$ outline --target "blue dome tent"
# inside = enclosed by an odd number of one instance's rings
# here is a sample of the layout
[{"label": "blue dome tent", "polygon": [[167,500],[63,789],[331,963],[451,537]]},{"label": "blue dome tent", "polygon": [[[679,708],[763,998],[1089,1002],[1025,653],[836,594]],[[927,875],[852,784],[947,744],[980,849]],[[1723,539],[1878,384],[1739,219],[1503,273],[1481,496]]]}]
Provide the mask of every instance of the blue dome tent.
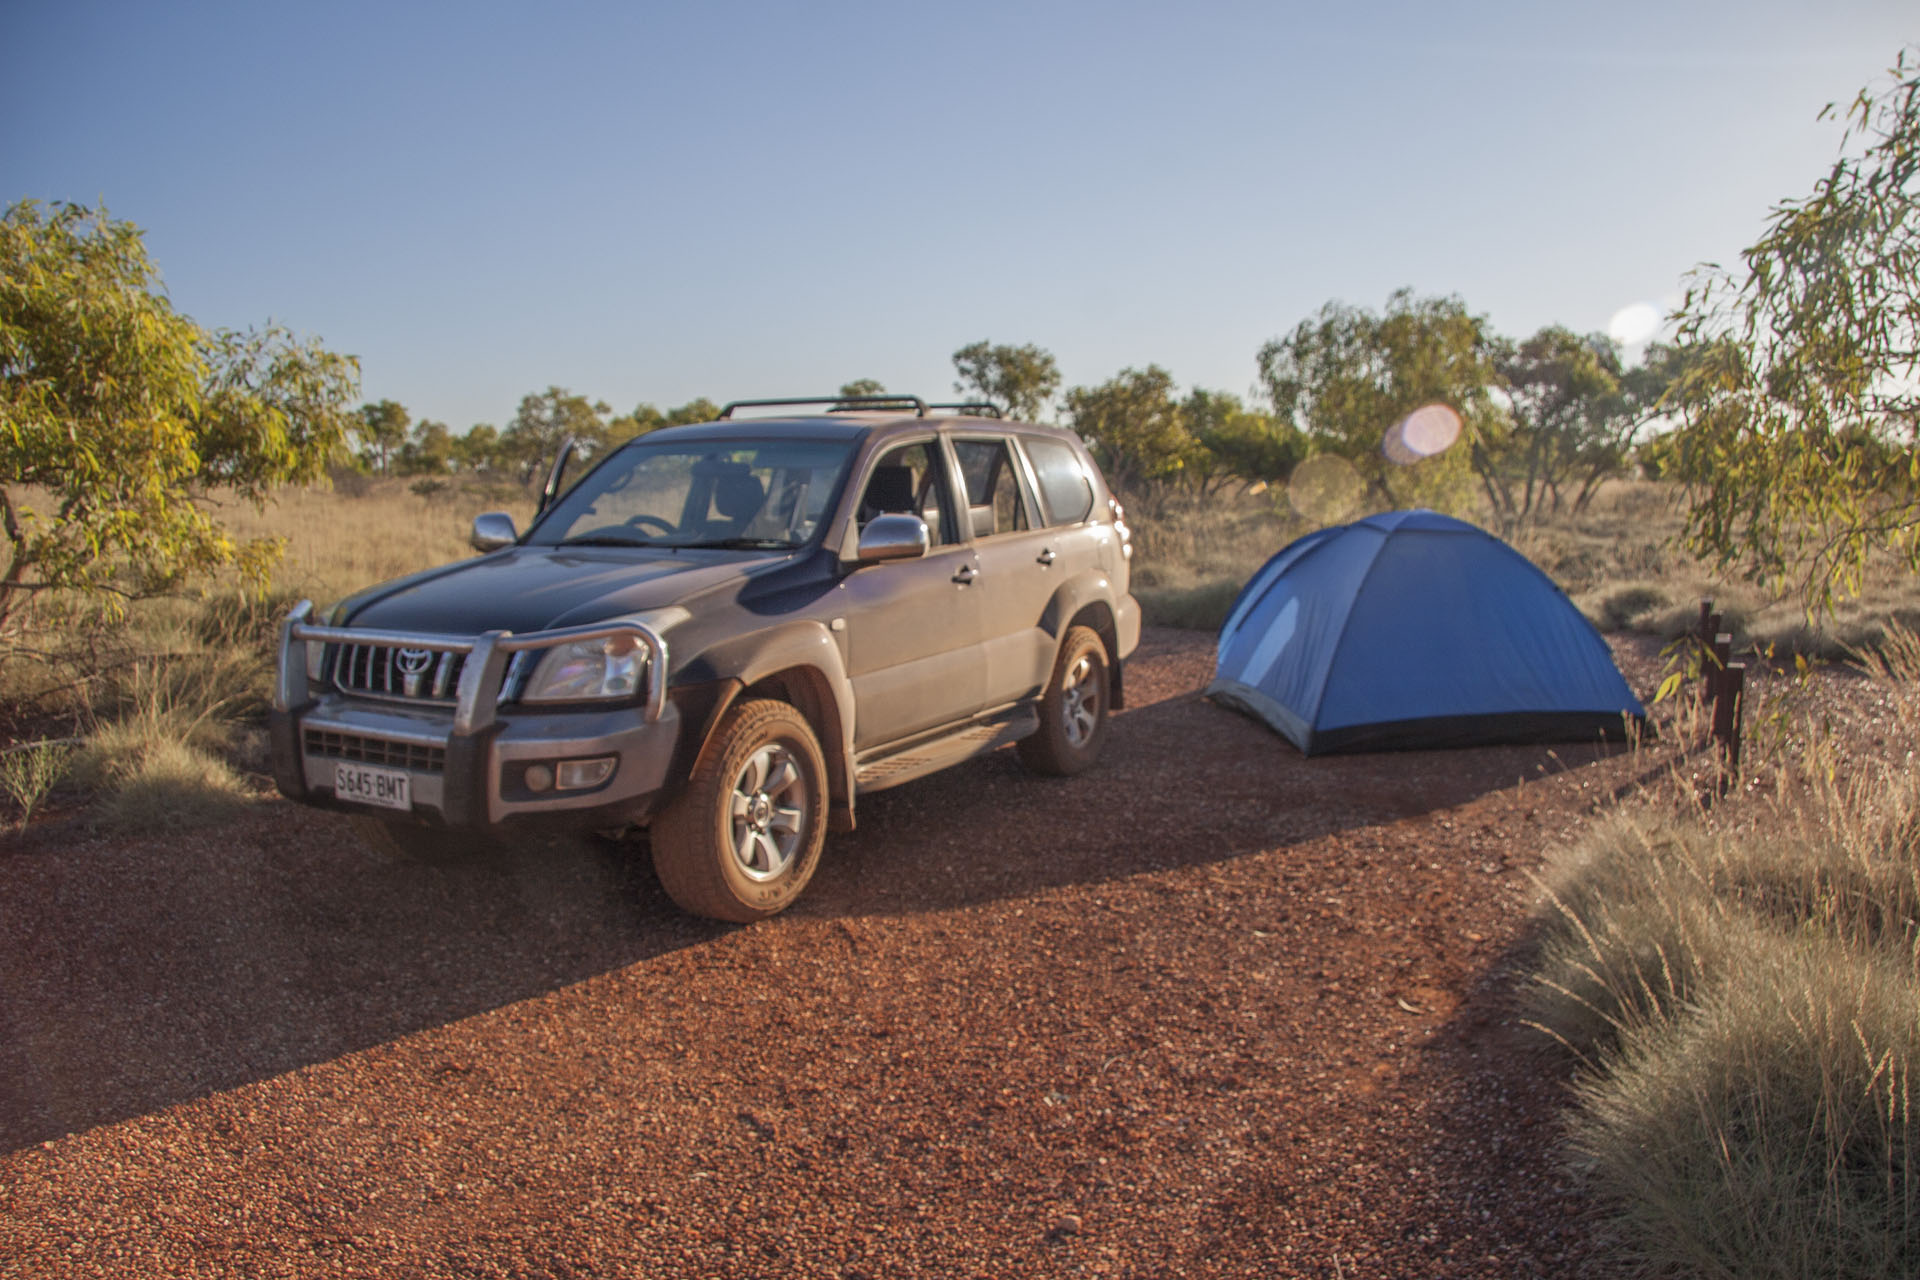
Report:
[{"label": "blue dome tent", "polygon": [[1272,557],[1241,591],[1222,629],[1210,698],[1262,719],[1308,755],[1332,752],[1587,740],[1624,736],[1627,720],[1644,723],[1645,710],[1630,691],[1599,634],[1545,574],[1499,538],[1463,522],[1426,510],[1392,512],[1303,536]]}]

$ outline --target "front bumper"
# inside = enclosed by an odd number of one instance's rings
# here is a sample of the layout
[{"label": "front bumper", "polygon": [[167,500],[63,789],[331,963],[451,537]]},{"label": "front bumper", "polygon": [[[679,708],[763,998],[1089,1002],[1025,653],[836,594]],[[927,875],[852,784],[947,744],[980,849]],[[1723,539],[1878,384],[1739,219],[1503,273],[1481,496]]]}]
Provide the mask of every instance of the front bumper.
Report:
[{"label": "front bumper", "polygon": [[[499,631],[472,638],[323,627],[310,623],[311,607],[304,601],[284,623],[269,727],[275,778],[281,792],[294,800],[399,820],[408,814],[339,800],[334,795],[336,769],[344,762],[407,772],[414,819],[461,828],[485,828],[522,820],[592,825],[645,819],[669,782],[682,721],[678,709],[663,696],[668,659],[664,640],[645,624],[627,621],[520,635]],[[649,649],[648,695],[640,705],[534,708],[500,703],[510,659],[516,652],[627,632]],[[306,655],[308,643],[385,644],[460,654],[464,662],[456,698],[450,706],[420,706],[356,698],[310,684]],[[616,761],[609,777],[589,789],[534,791],[524,780],[529,765],[609,757]]]}]

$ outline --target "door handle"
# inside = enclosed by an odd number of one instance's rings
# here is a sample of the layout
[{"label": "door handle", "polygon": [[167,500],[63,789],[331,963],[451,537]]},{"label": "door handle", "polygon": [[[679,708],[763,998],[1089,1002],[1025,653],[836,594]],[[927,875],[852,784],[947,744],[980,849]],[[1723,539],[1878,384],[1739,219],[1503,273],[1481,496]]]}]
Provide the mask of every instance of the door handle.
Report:
[{"label": "door handle", "polygon": [[1043,565],[1051,565],[1056,558],[1056,554],[1052,548],[1045,548],[1037,558],[1037,562]]},{"label": "door handle", "polygon": [[975,566],[970,564],[960,567],[952,576],[952,581],[961,585],[971,584],[977,576],[978,571]]}]

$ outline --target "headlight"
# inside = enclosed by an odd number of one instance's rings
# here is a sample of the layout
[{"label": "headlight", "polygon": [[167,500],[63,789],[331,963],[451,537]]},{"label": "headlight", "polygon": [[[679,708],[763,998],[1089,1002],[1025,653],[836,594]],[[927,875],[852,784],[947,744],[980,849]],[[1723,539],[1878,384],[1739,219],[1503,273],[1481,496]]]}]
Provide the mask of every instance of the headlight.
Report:
[{"label": "headlight", "polygon": [[617,634],[604,638],[559,645],[548,650],[533,673],[520,700],[524,702],[550,702],[630,698],[640,690],[648,662],[648,650],[631,634]]}]

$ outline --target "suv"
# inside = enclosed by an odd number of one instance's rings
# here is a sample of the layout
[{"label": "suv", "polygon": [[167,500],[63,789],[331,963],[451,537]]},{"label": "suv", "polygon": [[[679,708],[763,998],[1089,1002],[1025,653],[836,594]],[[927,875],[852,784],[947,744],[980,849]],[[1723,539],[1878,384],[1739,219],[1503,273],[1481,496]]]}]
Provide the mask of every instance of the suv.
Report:
[{"label": "suv", "polygon": [[[482,556],[368,588],[319,615],[303,600],[282,625],[270,729],[275,780],[290,799],[354,812],[369,842],[398,856],[451,861],[517,828],[649,826],[653,862],[666,892],[687,911],[734,922],[764,918],[791,904],[814,873],[827,829],[852,830],[857,797],[920,777],[1011,742],[1038,773],[1075,775],[1096,759],[1109,711],[1122,705],[1122,662],[1139,640],[1139,608],[1129,592],[1130,532],[1098,469],[1074,434],[1001,419],[991,405],[929,406],[915,396],[735,402],[710,423],[661,429],[618,447],[562,494],[563,448],[532,527],[521,535],[501,512],[477,517],[471,541]],[[805,405],[831,410],[735,420],[735,409]]]}]

